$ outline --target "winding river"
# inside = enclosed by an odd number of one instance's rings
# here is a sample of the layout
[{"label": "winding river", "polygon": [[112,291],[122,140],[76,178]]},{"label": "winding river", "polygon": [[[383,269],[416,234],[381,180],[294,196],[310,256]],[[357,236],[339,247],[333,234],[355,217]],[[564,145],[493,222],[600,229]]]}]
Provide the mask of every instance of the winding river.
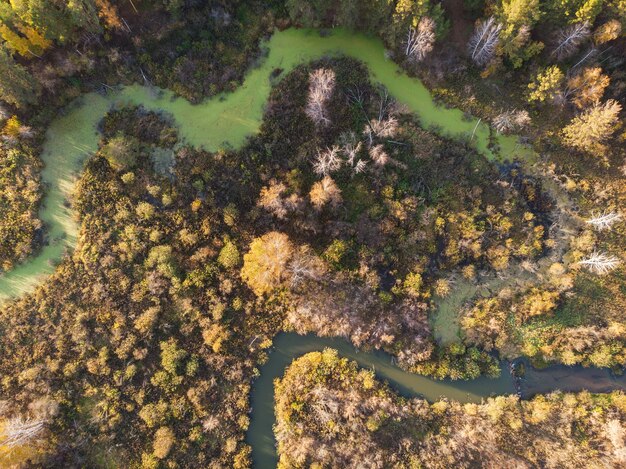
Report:
[{"label": "winding river", "polygon": [[[111,107],[131,104],[170,114],[178,126],[180,135],[186,143],[212,151],[225,147],[239,148],[259,127],[271,86],[270,75],[278,68],[285,74],[301,63],[327,55],[343,54],[360,60],[368,66],[372,80],[383,84],[395,98],[407,105],[419,118],[423,126],[446,136],[471,138],[472,145],[489,159],[511,159],[515,157],[528,162],[534,161],[536,156],[530,148],[520,144],[515,136],[492,135],[499,148],[497,155],[489,147],[490,128],[475,118],[465,118],[461,110],[438,107],[421,81],[405,74],[394,62],[387,58],[382,43],[377,39],[339,29],[324,37],[314,30],[290,29],[275,33],[265,45],[266,55],[259,66],[249,71],[242,86],[232,93],[216,96],[196,106],[168,91],[136,85],[120,88],[105,95],[94,93],[85,94],[66,108],[47,130],[42,156],[45,166],[41,177],[47,189],[40,215],[47,228],[47,242],[38,254],[0,278],[0,301],[18,297],[32,291],[52,273],[65,254],[74,248],[80,235],[79,227],[69,208],[73,187],[86,159],[96,151],[99,139],[97,124]],[[261,367],[261,374],[254,384],[251,397],[253,409],[247,440],[252,445],[255,467],[276,467],[273,431],[273,381],[293,359],[307,352],[330,346],[365,367],[374,367],[378,377],[387,380],[400,393],[409,396],[422,396],[430,400],[445,397],[465,402],[476,401],[492,394],[507,394],[517,391],[504,363],[501,378],[493,380],[482,378],[471,381],[436,381],[402,371],[391,363],[390,356],[380,352],[359,353],[344,340],[279,333],[267,363]],[[525,396],[554,389],[603,391],[626,388],[626,379],[614,379],[608,371],[566,367],[552,367],[545,371],[529,370],[523,391]],[[469,288],[463,296],[471,295],[474,290]]]},{"label": "winding river", "polygon": [[[391,355],[381,351],[359,352],[346,340],[335,338],[323,338],[312,335],[303,336],[293,333],[280,333],[275,339],[268,360],[260,369],[260,375],[254,383],[251,395],[252,414],[246,440],[251,445],[254,467],[265,469],[275,468],[278,460],[276,452],[273,426],[275,422],[274,407],[274,379],[282,376],[286,367],[295,359],[309,352],[332,348],[338,350],[340,355],[355,361],[362,367],[374,370],[377,378],[388,382],[395,391],[406,397],[422,397],[432,402],[442,398],[464,402],[479,402],[484,398],[491,396],[516,393],[518,389],[515,380],[509,372],[509,363],[502,361],[500,378],[492,379],[483,376],[470,381],[456,380],[434,380],[424,376],[407,372],[394,365]],[[550,392],[558,389],[564,391],[578,391],[585,389],[591,392],[606,392],[614,390],[626,390],[626,375],[614,376],[606,369],[560,366],[552,366],[541,370],[535,369],[525,363],[525,377],[519,382],[522,397],[527,398],[537,394]]]}]

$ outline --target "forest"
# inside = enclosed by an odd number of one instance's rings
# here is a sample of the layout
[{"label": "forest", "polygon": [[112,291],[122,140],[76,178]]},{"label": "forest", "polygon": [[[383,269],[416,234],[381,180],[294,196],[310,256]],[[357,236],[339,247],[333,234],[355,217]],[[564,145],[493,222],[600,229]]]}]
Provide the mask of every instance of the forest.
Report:
[{"label": "forest", "polygon": [[[626,365],[626,127],[626,2],[622,0],[313,0],[75,0],[0,0],[0,281],[44,251],[53,240],[43,217],[52,183],[43,178],[52,122],[70,113],[84,95],[106,96],[137,83],[151,96],[163,96],[164,89],[196,106],[228,100],[267,59],[270,37],[293,29],[325,38],[341,31],[379,41],[384,59],[424,85],[442,112],[457,109],[469,133],[430,124],[384,83],[383,74],[348,54],[325,54],[289,69],[274,68],[267,79],[271,88],[258,128],[240,146],[216,143],[215,150],[188,142],[176,114],[118,99],[97,124],[98,148],[60,184],[74,184],[63,205],[71,210],[78,228],[74,247],[68,237],[62,257],[45,262],[55,272],[42,277],[34,291],[18,295],[0,283],[0,467],[94,467],[111,468],[256,467],[247,433],[250,423],[250,393],[262,365],[272,359],[272,341],[281,331],[346,339],[358,349],[388,352],[400,368],[439,380],[467,380],[501,374],[500,360],[524,357],[534,367],[565,366],[607,368],[618,378]],[[478,404],[407,397],[329,348],[296,358],[274,385],[275,436],[280,467],[623,467],[626,463],[626,399],[621,391],[593,394],[588,392],[493,396]]]}]

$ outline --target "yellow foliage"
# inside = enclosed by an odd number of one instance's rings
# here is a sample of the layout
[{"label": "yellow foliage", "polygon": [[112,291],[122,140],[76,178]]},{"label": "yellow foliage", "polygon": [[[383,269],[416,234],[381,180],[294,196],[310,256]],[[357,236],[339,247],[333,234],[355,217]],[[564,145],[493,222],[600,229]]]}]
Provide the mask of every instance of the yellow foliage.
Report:
[{"label": "yellow foliage", "polygon": [[20,26],[19,29],[26,37],[31,46],[31,50],[34,49],[36,53],[42,52],[49,48],[52,44],[52,41],[48,40],[42,34],[32,27],[28,27]]},{"label": "yellow foliage", "polygon": [[243,279],[258,296],[260,296],[271,291],[280,286],[283,281],[286,274],[287,264],[293,255],[294,247],[286,234],[278,232],[270,232],[254,240],[251,244],[249,252],[244,255],[244,263],[241,273]]},{"label": "yellow foliage", "polygon": [[594,39],[597,45],[603,44],[612,40],[617,39],[620,35],[622,31],[622,25],[616,18],[605,23],[598,27],[594,33]]},{"label": "yellow foliage", "polygon": [[4,427],[6,422],[0,421],[0,467],[19,467],[26,463],[30,460],[32,462],[37,462],[41,454],[41,453],[35,445],[24,445],[16,447],[9,447],[3,444],[3,440],[5,439]]},{"label": "yellow foliage", "polygon": [[6,24],[0,24],[0,36],[5,40],[8,47],[15,52],[22,56],[29,56],[29,44],[28,40],[22,37],[9,28]]},{"label": "yellow foliage", "polygon": [[108,29],[122,29],[122,24],[116,6],[112,5],[108,0],[95,0],[96,5],[98,8],[98,16],[102,19]]},{"label": "yellow foliage", "polygon": [[18,25],[17,27],[22,35],[18,34],[5,24],[0,24],[0,36],[5,40],[8,47],[15,52],[24,57],[31,57],[40,54],[51,46],[52,42],[44,37],[45,36],[32,27],[28,26]]},{"label": "yellow foliage", "polygon": [[557,304],[556,302],[559,296],[559,292],[547,291],[543,291],[536,288],[533,288],[530,292],[524,299],[521,310],[522,316],[526,319],[535,316],[545,315],[550,313],[555,309]]},{"label": "yellow foliage", "polygon": [[154,450],[153,455],[160,459],[164,459],[168,455],[175,440],[175,436],[173,431],[168,427],[161,427],[156,431],[153,446]]},{"label": "yellow foliage", "polygon": [[9,137],[13,138],[17,138],[20,134],[20,130],[22,126],[17,116],[13,115],[10,119],[8,119],[4,126],[2,130],[2,134]]},{"label": "yellow foliage", "polygon": [[574,95],[572,101],[578,108],[582,109],[596,103],[602,98],[605,89],[609,84],[610,80],[608,76],[603,74],[601,67],[589,67],[584,69],[581,73],[568,80],[568,88],[572,90]]}]

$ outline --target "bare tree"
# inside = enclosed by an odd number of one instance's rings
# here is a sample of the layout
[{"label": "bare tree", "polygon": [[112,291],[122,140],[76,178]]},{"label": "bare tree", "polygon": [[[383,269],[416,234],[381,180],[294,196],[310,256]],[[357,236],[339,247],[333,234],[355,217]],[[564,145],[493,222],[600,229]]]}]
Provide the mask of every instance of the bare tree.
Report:
[{"label": "bare tree", "polygon": [[342,165],[342,160],[340,156],[340,147],[335,145],[322,151],[318,150],[315,160],[313,164],[313,169],[316,174],[325,176],[334,171],[338,170]]},{"label": "bare tree", "polygon": [[10,114],[7,108],[1,103],[0,104],[0,122],[1,122],[9,118]]},{"label": "bare tree", "polygon": [[479,66],[485,65],[490,62],[494,55],[498,44],[502,26],[495,21],[494,17],[490,17],[485,21],[478,24],[468,43],[468,51],[472,60]]},{"label": "bare tree", "polygon": [[309,87],[306,114],[318,125],[327,125],[330,121],[326,114],[326,105],[328,100],[332,94],[335,84],[335,72],[331,69],[320,68],[310,73],[309,78]]},{"label": "bare tree", "polygon": [[599,215],[594,216],[586,221],[586,223],[591,225],[601,231],[606,229],[610,229],[613,224],[618,221],[622,218],[621,214],[615,211],[609,211],[603,213]]},{"label": "bare tree", "polygon": [[557,45],[551,55],[555,57],[559,61],[569,58],[576,53],[581,43],[589,37],[590,33],[590,29],[588,21],[571,25],[558,31],[556,37],[556,41]]},{"label": "bare tree", "polygon": [[354,167],[354,173],[357,174],[363,173],[365,170],[367,165],[366,161],[362,160],[359,160]]},{"label": "bare tree", "polygon": [[369,126],[375,135],[380,138],[385,138],[394,137],[398,130],[398,122],[396,118],[392,116],[387,119],[383,120],[374,119],[370,120]]},{"label": "bare tree", "polygon": [[25,139],[29,139],[34,137],[34,133],[31,127],[23,125],[21,125],[18,130],[19,136]]},{"label": "bare tree", "polygon": [[581,260],[578,264],[585,266],[592,272],[600,274],[605,274],[614,269],[620,264],[620,260],[617,257],[594,251],[591,255]]},{"label": "bare tree", "polygon": [[315,280],[320,280],[325,272],[325,268],[323,263],[319,257],[307,246],[301,246],[294,255],[287,268],[287,269],[290,274],[290,282],[291,286],[296,286],[306,279]]},{"label": "bare tree", "polygon": [[390,158],[387,153],[386,153],[382,144],[378,144],[370,148],[369,153],[370,157],[376,166],[380,166],[380,167],[384,166],[388,163]]},{"label": "bare tree", "polygon": [[9,419],[4,426],[4,434],[2,439],[0,439],[0,444],[9,448],[15,448],[26,444],[38,437],[44,429],[45,423],[43,419],[24,419],[19,416]]},{"label": "bare tree", "polygon": [[508,111],[504,111],[492,120],[492,124],[497,131],[503,133],[507,133],[519,130],[527,126],[531,120],[527,111],[523,110],[512,110]]},{"label": "bare tree", "polygon": [[429,17],[423,17],[420,21],[416,29],[412,27],[409,28],[407,37],[405,53],[408,58],[417,62],[421,61],[433,50],[435,39],[435,22]]},{"label": "bare tree", "polygon": [[362,141],[355,142],[357,143],[351,142],[347,142],[343,145],[342,150],[347,158],[347,162],[350,166],[354,166],[356,161],[357,154],[358,154],[362,147]]}]

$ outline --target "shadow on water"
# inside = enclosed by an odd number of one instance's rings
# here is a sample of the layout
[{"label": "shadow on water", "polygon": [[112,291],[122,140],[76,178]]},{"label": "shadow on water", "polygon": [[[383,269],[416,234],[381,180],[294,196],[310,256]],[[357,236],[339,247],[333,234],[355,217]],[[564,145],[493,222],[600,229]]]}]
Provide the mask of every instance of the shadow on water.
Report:
[{"label": "shadow on water", "polygon": [[567,391],[577,391],[606,392],[614,390],[626,390],[626,376],[615,376],[607,369],[559,366],[552,366],[541,370],[532,368],[526,360],[516,360],[515,364],[524,363],[524,378],[520,380],[511,375],[509,362],[502,361],[500,378],[493,379],[482,377],[469,381],[455,380],[434,380],[424,376],[407,372],[394,365],[391,355],[379,351],[369,352],[357,351],[347,340],[336,338],[322,338],[312,335],[300,335],[293,333],[281,333],[274,339],[274,345],[269,354],[269,359],[260,369],[260,376],[253,384],[251,395],[252,414],[246,440],[252,447],[253,467],[263,469],[276,468],[277,460],[273,427],[275,422],[274,407],[274,380],[282,376],[285,370],[293,360],[309,352],[332,348],[338,350],[339,355],[355,361],[362,367],[372,369],[380,380],[387,381],[394,390],[405,397],[420,397],[432,402],[442,398],[464,402],[478,402],[487,397],[498,395],[515,394],[519,388],[523,399],[537,394],[558,390]]}]

